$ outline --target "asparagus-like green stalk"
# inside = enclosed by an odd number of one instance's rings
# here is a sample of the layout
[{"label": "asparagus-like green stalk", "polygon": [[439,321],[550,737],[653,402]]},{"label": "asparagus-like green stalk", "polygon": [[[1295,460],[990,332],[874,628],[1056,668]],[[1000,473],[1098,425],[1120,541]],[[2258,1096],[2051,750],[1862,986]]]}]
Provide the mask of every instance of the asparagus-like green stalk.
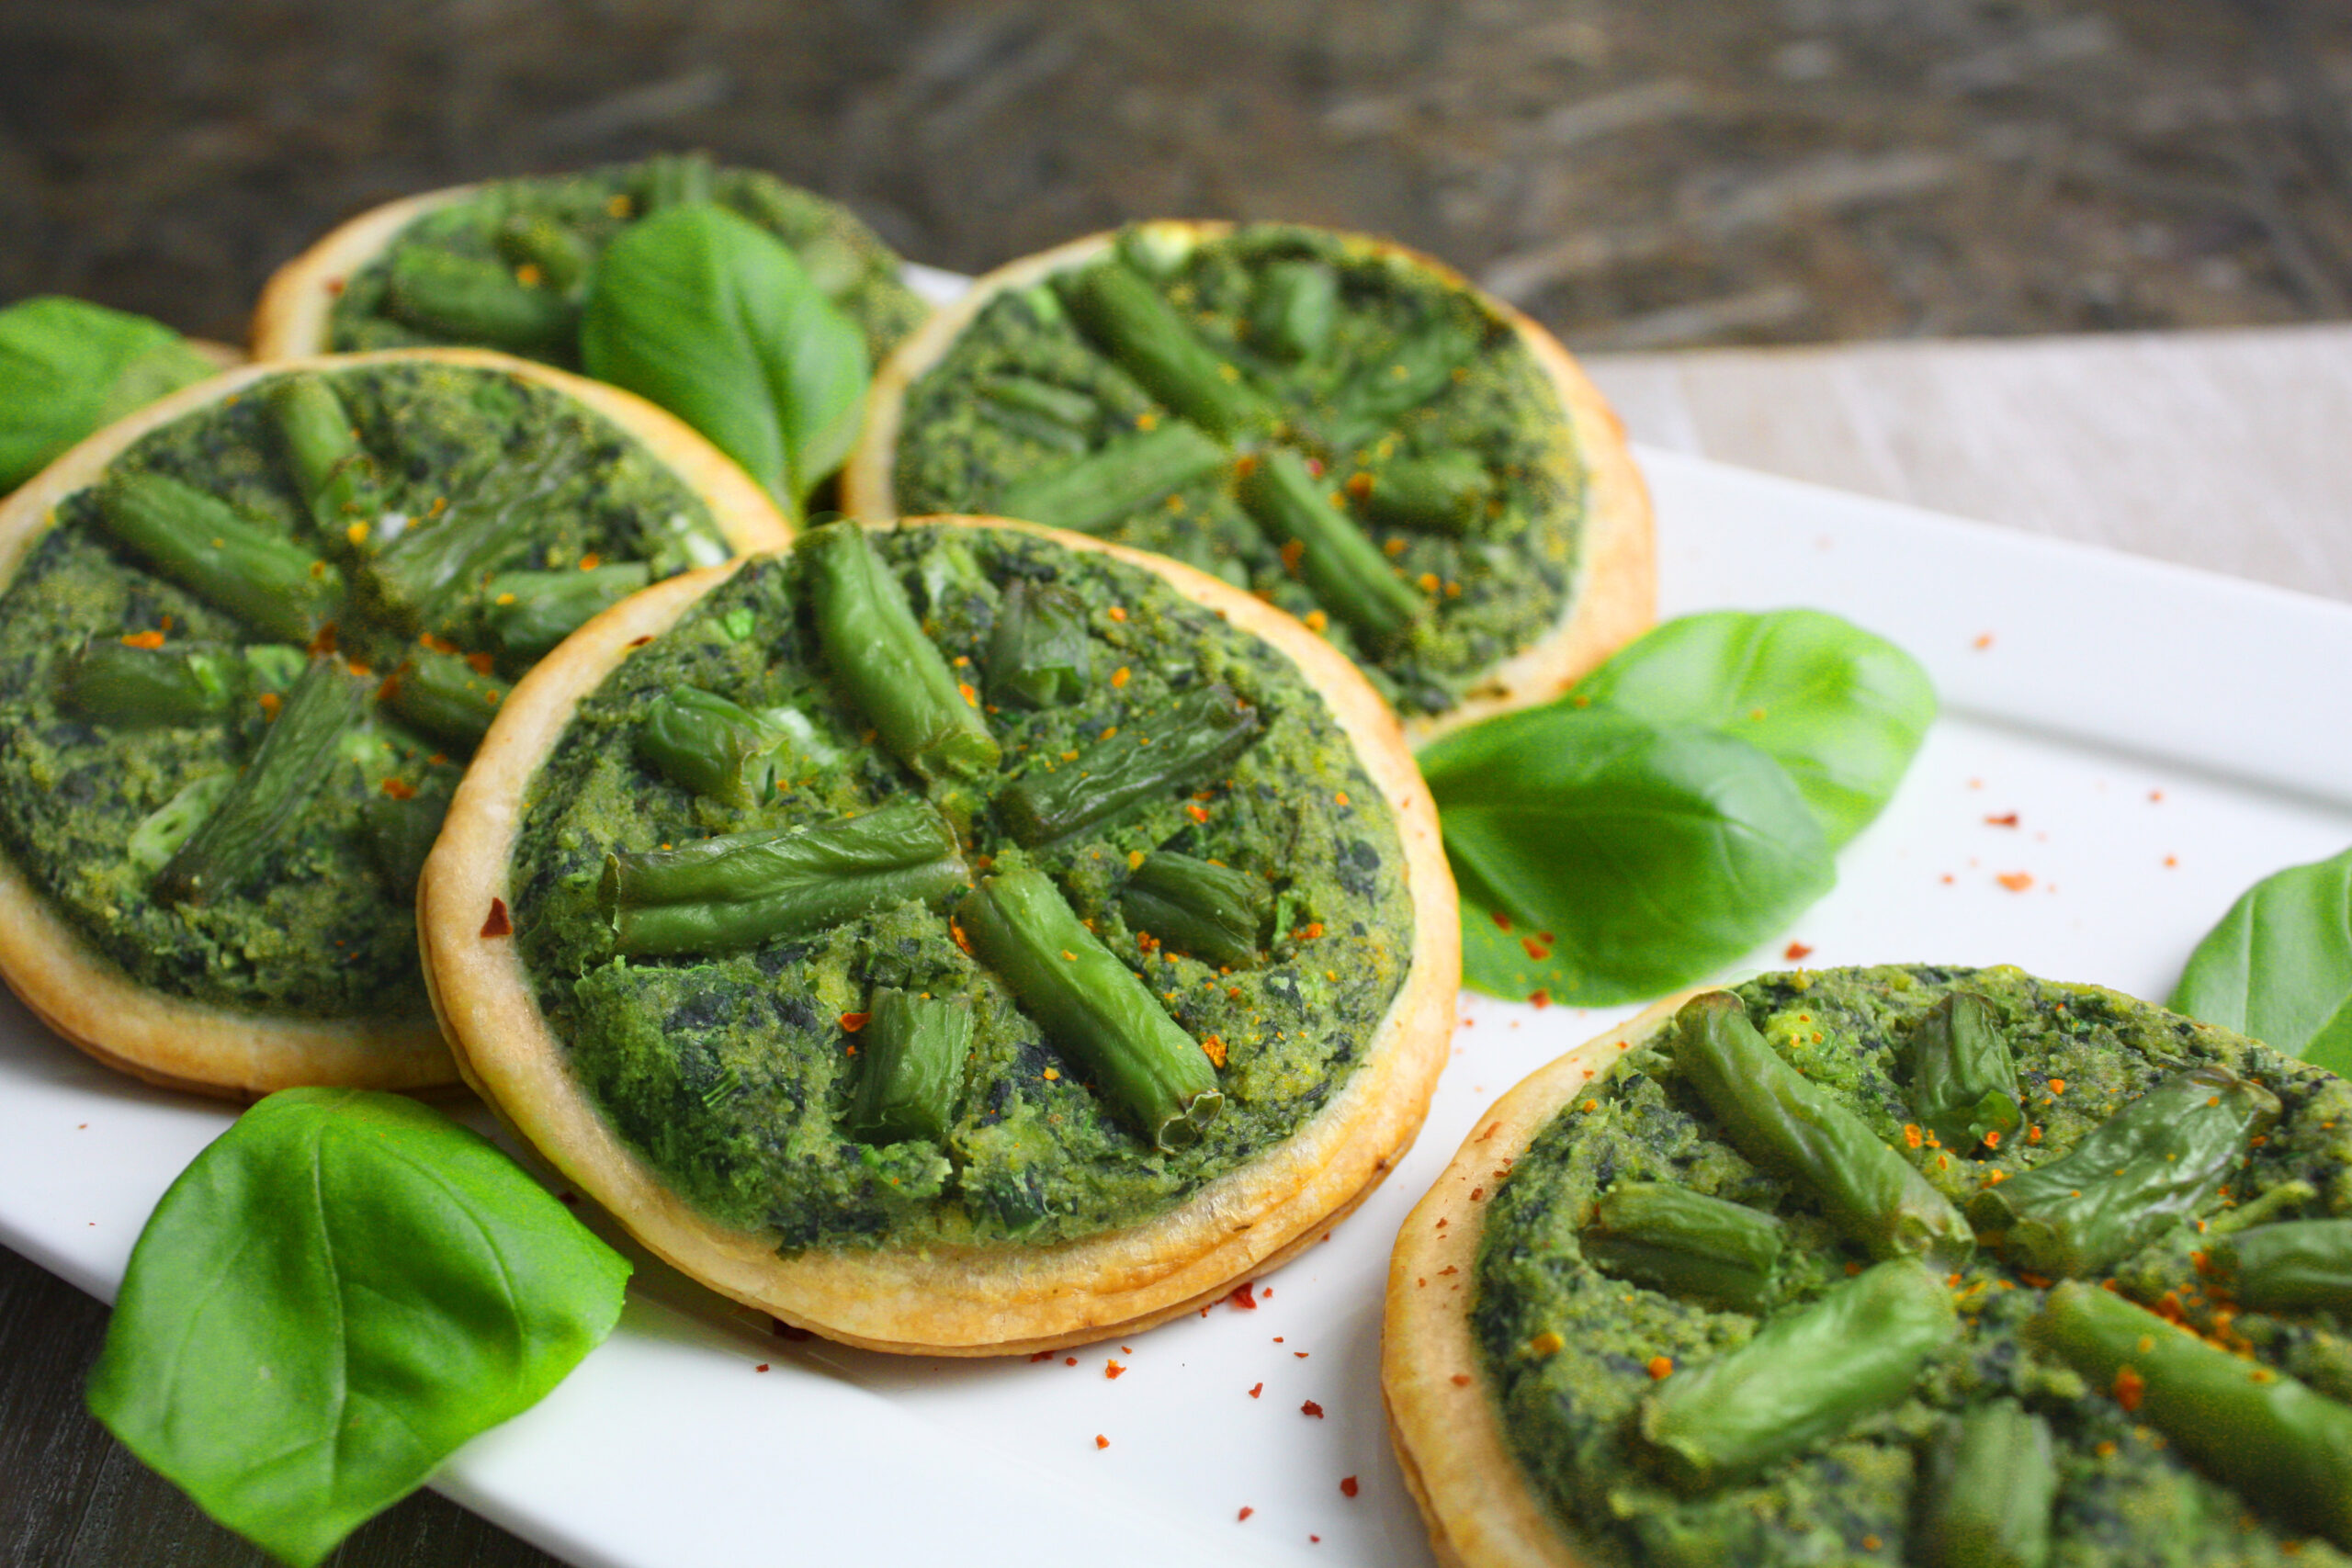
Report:
[{"label": "asparagus-like green stalk", "polygon": [[599,908],[613,929],[615,951],[628,955],[708,954],[738,950],[828,927],[909,899],[939,906],[965,886],[968,876],[952,826],[927,803],[910,797],[862,816],[799,828],[726,835],[665,851],[608,855],[599,891]]},{"label": "asparagus-like green stalk", "polygon": [[388,313],[396,321],[429,335],[528,354],[551,353],[569,347],[577,338],[578,308],[557,292],[525,286],[501,263],[416,245],[397,247],[388,266],[385,299]]},{"label": "asparagus-like green stalk", "polygon": [[236,783],[236,774],[220,773],[200,775],[179,789],[166,803],[136,823],[126,843],[127,857],[141,870],[152,874],[160,871],[215,811]]},{"label": "asparagus-like green stalk", "polygon": [[1242,378],[1239,368],[1213,351],[1149,283],[1122,264],[1107,261],[1057,279],[1065,304],[1080,327],[1149,392],[1175,412],[1217,435],[1230,437],[1272,426],[1276,412],[1269,400]]},{"label": "asparagus-like green stalk", "polygon": [[712,199],[713,166],[707,154],[697,151],[682,154],[659,154],[646,161],[641,193],[643,210],[648,215],[670,207],[708,202]]},{"label": "asparagus-like green stalk", "polygon": [[344,581],[335,568],[287,538],[248,522],[225,502],[174,479],[153,473],[119,473],[107,479],[100,491],[98,516],[108,533],[182,586],[272,636],[308,645],[321,624],[333,620],[342,605]]},{"label": "asparagus-like green stalk", "polygon": [[1081,532],[1098,532],[1218,469],[1226,460],[1226,452],[1193,424],[1170,418],[1145,431],[1119,436],[1070,465],[1019,479],[998,497],[992,506],[998,514]]},{"label": "asparagus-like green stalk", "polygon": [[1908,1099],[1920,1122],[1949,1148],[1965,1153],[1990,1137],[1996,1143],[2013,1133],[2023,1121],[2013,1055],[1988,1001],[1973,993],[1954,992],[1933,1006],[1912,1035],[1908,1046],[1911,1077]]},{"label": "asparagus-like green stalk", "polygon": [[1322,263],[1302,260],[1278,262],[1266,268],[1260,281],[1251,314],[1251,338],[1279,357],[1293,362],[1312,359],[1320,354],[1328,344],[1337,319],[1338,282],[1336,272]]},{"label": "asparagus-like green stalk", "polygon": [[1663,1184],[1619,1182],[1600,1199],[1592,1223],[1578,1235],[1584,1258],[1607,1273],[1672,1294],[1752,1314],[1763,1311],[1775,1287],[1783,1242],[1781,1221],[1745,1205]]},{"label": "asparagus-like green stalk", "polygon": [[1000,704],[1040,710],[1077,701],[1091,678],[1091,643],[1084,604],[1067,588],[1016,578],[1002,596],[988,655],[989,694]]},{"label": "asparagus-like green stalk", "polygon": [[1736,996],[1718,990],[1696,997],[1677,1013],[1675,1059],[1722,1122],[1727,1138],[1744,1154],[1798,1180],[1822,1201],[1834,1222],[1880,1258],[1920,1257],[1945,1268],[1956,1267],[1972,1254],[1975,1240],[1966,1222],[1951,1202],[1851,1111],[1783,1062],[1757,1032]]},{"label": "asparagus-like green stalk", "polygon": [[1919,1529],[1920,1560],[1928,1568],[2044,1568],[2050,1554],[2051,1519],[2058,1482],[2049,1426],[2011,1398],[1970,1406],[1947,1424],[1929,1447]]},{"label": "asparagus-like green stalk", "polygon": [[317,660],[288,692],[256,751],[214,812],[157,874],[152,888],[157,901],[168,904],[204,903],[233,893],[258,870],[327,777],[339,742],[365,713],[370,686],[332,657]]},{"label": "asparagus-like green stalk", "polygon": [[2020,1267],[2052,1277],[2076,1277],[2099,1271],[2141,1247],[2163,1230],[2189,1219],[2215,1194],[2256,1134],[2277,1120],[2280,1104],[2268,1090],[2219,1066],[2202,1065],[2165,1080],[2089,1132],[2065,1156],[1979,1192],[1969,1212],[1981,1229],[2003,1234],[2003,1250]]},{"label": "asparagus-like green stalk", "polygon": [[402,905],[413,902],[424,865],[438,836],[452,798],[447,788],[428,788],[404,799],[380,795],[370,798],[361,808],[361,820],[371,857],[393,898]]},{"label": "asparagus-like green stalk", "polygon": [[583,238],[546,214],[516,214],[504,219],[494,239],[502,256],[516,267],[536,267],[540,275],[542,287],[559,296],[576,300],[593,269],[594,257]]},{"label": "asparagus-like green stalk", "polygon": [[1272,889],[1261,877],[1181,853],[1156,850],[1131,874],[1120,895],[1122,912],[1130,930],[1148,933],[1165,947],[1222,965],[1242,969],[1259,963],[1263,938],[1272,919]]},{"label": "asparagus-like green stalk", "polygon": [[1390,562],[1309,473],[1301,457],[1286,448],[1262,453],[1242,478],[1238,494],[1245,510],[1272,536],[1320,604],[1372,645],[1385,643],[1405,631],[1421,609],[1421,600],[1397,575]]},{"label": "asparagus-like green stalk", "polygon": [[1100,407],[1092,396],[1023,375],[1001,374],[986,377],[978,385],[979,393],[989,401],[1010,410],[1033,415],[1074,432],[1090,430],[1100,416]]},{"label": "asparagus-like green stalk", "polygon": [[973,1014],[968,998],[935,998],[892,987],[877,987],[869,1001],[869,1021],[861,1036],[864,1058],[847,1126],[863,1142],[880,1145],[920,1138],[944,1144],[954,1120],[973,1032]]},{"label": "asparagus-like green stalk", "polygon": [[1057,764],[1053,772],[1030,772],[999,794],[995,806],[1009,833],[1023,846],[1035,846],[1086,828],[1145,800],[1192,783],[1229,763],[1250,746],[1262,727],[1259,710],[1238,702],[1229,688],[1217,684],[1180,696],[1168,708],[1132,718],[1113,735],[1084,749],[1076,761]]},{"label": "asparagus-like green stalk", "polygon": [[415,520],[373,558],[368,569],[386,604],[396,611],[420,617],[429,627],[445,604],[531,547],[533,534],[522,521],[590,465],[593,457],[575,437],[557,432],[526,453],[500,461],[466,493],[451,498],[439,515]]},{"label": "asparagus-like green stalk", "polygon": [[1695,1367],[1677,1370],[1642,1400],[1635,1427],[1636,1445],[1679,1490],[1696,1492],[1743,1477],[1834,1438],[1857,1422],[1905,1399],[1928,1359],[1959,1336],[1959,1322],[1951,1293],[1940,1280],[1916,1261],[1899,1259],[1878,1264],[1834,1286],[1814,1303],[1769,1321],[1744,1346]]},{"label": "asparagus-like green stalk", "polygon": [[2110,1392],[2141,1421],[2155,1427],[2197,1462],[2239,1491],[2245,1498],[2352,1551],[2352,1406],[2323,1396],[2292,1377],[2203,1342],[2194,1335],[2100,1287],[2071,1280],[2052,1289],[2028,1331],[2098,1389]]},{"label": "asparagus-like green stalk", "polygon": [[382,697],[394,712],[436,736],[470,747],[485,735],[506,694],[506,686],[477,669],[467,658],[421,646],[403,661],[383,686]]},{"label": "asparagus-like green stalk", "polygon": [[1361,477],[1365,513],[1374,520],[1405,527],[1465,535],[1481,517],[1489,493],[1490,477],[1476,452],[1451,447],[1427,456],[1392,460]]},{"label": "asparagus-like green stalk", "polygon": [[1001,760],[1001,747],[935,645],[922,632],[900,582],[875,553],[862,528],[853,522],[824,525],[803,536],[797,548],[808,568],[820,638],[836,678],[889,750],[928,782],[946,774],[971,780],[993,772]]},{"label": "asparagus-like green stalk", "polygon": [[[151,649],[130,646],[116,638],[91,639],[65,662],[59,674],[59,700],[64,707],[117,728],[199,724],[230,715],[254,691],[280,689],[290,682],[278,658],[258,659],[265,649],[242,649],[220,644],[187,643]],[[285,658],[297,676],[306,661],[300,649],[271,645],[266,651]]]},{"label": "asparagus-like green stalk", "polygon": [[2213,1244],[2211,1251],[2226,1286],[2239,1304],[2260,1311],[2329,1310],[2352,1312],[2352,1218],[2284,1222],[2250,1227]]},{"label": "asparagus-like green stalk", "polygon": [[648,704],[638,728],[636,754],[661,773],[686,788],[740,807],[759,806],[773,795],[789,760],[789,737],[779,726],[728,699],[700,689],[680,686]]},{"label": "asparagus-like green stalk", "polygon": [[365,541],[385,505],[373,458],[359,439],[346,410],[325,377],[304,374],[283,377],[268,384],[265,395],[289,461],[318,528],[331,539],[344,541],[358,529],[358,542]]},{"label": "asparagus-like green stalk", "polygon": [[1215,1069],[1198,1043],[1175,1023],[1131,971],[1093,936],[1043,873],[1023,867],[984,878],[961,902],[956,914],[975,953],[1007,985],[1056,1045],[1085,1066],[1103,1096],[1162,1151],[1194,1143],[1223,1108]]},{"label": "asparagus-like green stalk", "polygon": [[1408,412],[1430,400],[1453,382],[1455,371],[1467,366],[1477,347],[1470,333],[1450,323],[1432,326],[1396,344],[1389,352],[1348,378],[1335,397],[1323,427],[1326,437],[1333,451],[1344,454],[1367,445]]},{"label": "asparagus-like green stalk", "polygon": [[533,660],[544,655],[594,615],[650,584],[652,570],[646,562],[621,562],[582,570],[556,570],[499,573],[490,578],[483,590],[489,601],[486,615],[492,632],[507,653]]}]

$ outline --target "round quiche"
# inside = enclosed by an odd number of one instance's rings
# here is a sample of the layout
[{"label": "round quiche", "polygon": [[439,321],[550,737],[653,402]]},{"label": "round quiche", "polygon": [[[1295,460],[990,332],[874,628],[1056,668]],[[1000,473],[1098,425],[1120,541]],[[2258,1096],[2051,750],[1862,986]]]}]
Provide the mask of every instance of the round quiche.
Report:
[{"label": "round quiche", "polygon": [[2147,1563],[2344,1562],[2352,1552],[2352,1084],[2248,1040],[2099,987],[2042,981],[2013,968],[1889,967],[1766,975],[1730,990],[1671,998],[1535,1073],[1492,1106],[1400,1233],[1389,1282],[1382,1376],[1395,1444],[1441,1561],[1461,1564]]},{"label": "round quiche", "polygon": [[1084,531],[1182,559],[1295,614],[1357,660],[1419,741],[1464,722],[1554,697],[1653,619],[1656,571],[1648,501],[1614,416],[1579,367],[1544,330],[1433,261],[1385,242],[1295,225],[1153,222],[1080,240],[997,269],[908,339],[878,374],[862,440],[843,475],[843,505],[854,516],[985,511]]},{"label": "round quiche", "polygon": [[789,1323],[866,1348],[957,1355],[1033,1350],[1138,1328],[1202,1305],[1311,1240],[1375,1185],[1419,1125],[1445,1050],[1459,971],[1455,904],[1430,805],[1391,715],[1342,657],[1286,617],[1212,578],[1136,551],[998,519],[820,527],[791,550],[653,587],[593,621],[515,689],[463,784],[421,886],[420,914],[435,1003],[469,1080],[516,1131],[658,1254],[706,1284]]},{"label": "round quiche", "polygon": [[0,506],[0,976],[46,1022],[99,1059],[156,1083],[245,1099],[303,1083],[412,1089],[455,1082],[455,1067],[433,1021],[417,960],[412,890],[461,769],[509,683],[582,621],[649,582],[790,538],[772,502],[699,436],[638,398],[536,364],[474,350],[408,351],[242,367],[189,388],[88,438]]}]

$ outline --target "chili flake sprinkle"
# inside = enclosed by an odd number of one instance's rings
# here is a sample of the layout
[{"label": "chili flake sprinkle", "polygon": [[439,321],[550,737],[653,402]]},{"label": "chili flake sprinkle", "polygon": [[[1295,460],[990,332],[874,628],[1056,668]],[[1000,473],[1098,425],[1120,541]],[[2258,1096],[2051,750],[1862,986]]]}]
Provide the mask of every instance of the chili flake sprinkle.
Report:
[{"label": "chili flake sprinkle", "polygon": [[840,1016],[838,1021],[841,1027],[845,1032],[855,1033],[863,1030],[868,1022],[871,1015],[865,1012],[845,1012]]},{"label": "chili flake sprinkle", "polygon": [[120,640],[124,646],[141,649],[152,650],[160,649],[164,645],[165,637],[164,631],[151,629],[123,636]]},{"label": "chili flake sprinkle", "polygon": [[1309,1400],[1302,1403],[1301,1411],[1303,1416],[1319,1419],[1325,1417],[1325,1411],[1318,1402]]},{"label": "chili flake sprinkle", "polygon": [[1264,1384],[1261,1381],[1248,1391],[1248,1396],[1253,1399],[1259,1399],[1261,1395]]},{"label": "chili flake sprinkle", "polygon": [[1660,1355],[1652,1358],[1646,1364],[1646,1370],[1650,1377],[1655,1381],[1661,1381],[1670,1375],[1674,1370],[1674,1363],[1670,1357]]},{"label": "chili flake sprinkle", "polygon": [[1358,1476],[1351,1475],[1342,1478],[1339,1484],[1342,1495],[1349,1498],[1357,1497],[1360,1490]]},{"label": "chili flake sprinkle", "polygon": [[512,934],[513,929],[506,907],[502,898],[493,897],[488,917],[481,930],[481,936],[486,940],[506,937]]},{"label": "chili flake sprinkle", "polygon": [[1097,1434],[1094,1438],[1094,1442],[1098,1450],[1107,1449],[1110,1445],[1106,1436]]},{"label": "chili flake sprinkle", "polygon": [[1125,1365],[1114,1359],[1107,1359],[1104,1371],[1105,1381],[1117,1379],[1127,1370]]}]

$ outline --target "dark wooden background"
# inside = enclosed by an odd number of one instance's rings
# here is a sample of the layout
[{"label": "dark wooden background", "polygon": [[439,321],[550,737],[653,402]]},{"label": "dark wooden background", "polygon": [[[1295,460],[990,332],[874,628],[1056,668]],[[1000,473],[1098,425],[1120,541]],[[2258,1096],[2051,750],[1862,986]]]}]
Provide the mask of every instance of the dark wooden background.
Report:
[{"label": "dark wooden background", "polygon": [[[1122,219],[1172,215],[1297,219],[1385,232],[1446,257],[1590,351],[1894,337],[2221,326],[2340,318],[2352,312],[2352,8],[2332,0],[1291,0],[799,4],[786,0],[0,0],[0,301],[60,291],[153,314],[187,331],[234,340],[267,273],[334,220],[394,196],[463,180],[701,146],[846,200],[913,260],[973,271]],[[105,1324],[99,1305],[0,1249],[0,1563],[82,1568],[247,1568],[264,1562],[132,1461],[82,1412],[80,1385]],[[332,1559],[345,1568],[545,1565],[553,1560],[428,1495],[371,1522]]]}]

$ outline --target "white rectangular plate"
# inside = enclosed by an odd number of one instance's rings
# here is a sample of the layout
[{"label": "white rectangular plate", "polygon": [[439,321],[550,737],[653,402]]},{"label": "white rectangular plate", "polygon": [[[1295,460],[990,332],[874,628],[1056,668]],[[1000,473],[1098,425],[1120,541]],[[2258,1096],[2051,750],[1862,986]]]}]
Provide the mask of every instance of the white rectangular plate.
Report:
[{"label": "white rectangular plate", "polygon": [[[1233,1306],[1041,1363],[906,1360],[777,1339],[673,1276],[645,1269],[619,1331],[541,1405],[463,1450],[435,1483],[457,1499],[583,1568],[936,1561],[1035,1565],[1245,1562],[1426,1564],[1428,1549],[1388,1450],[1376,1380],[1382,1288],[1396,1228],[1487,1103],[1535,1066],[1627,1014],[1468,1000],[1426,1131],[1408,1158],[1331,1240],[1261,1282],[1254,1310]],[[1822,606],[1894,637],[1928,665],[1946,706],[1895,802],[1841,857],[1838,889],[1748,960],[1750,968],[1781,967],[1797,942],[1809,966],[1885,962],[2005,963],[2162,999],[2195,941],[2256,877],[2352,843],[2352,607],[1972,525],[1660,453],[1642,455],[1658,505],[1666,615],[1712,607]],[[139,1228],[167,1182],[230,1121],[225,1109],[135,1086],[62,1046],[11,1003],[0,1010],[0,1239],[88,1291],[110,1298]]]}]

